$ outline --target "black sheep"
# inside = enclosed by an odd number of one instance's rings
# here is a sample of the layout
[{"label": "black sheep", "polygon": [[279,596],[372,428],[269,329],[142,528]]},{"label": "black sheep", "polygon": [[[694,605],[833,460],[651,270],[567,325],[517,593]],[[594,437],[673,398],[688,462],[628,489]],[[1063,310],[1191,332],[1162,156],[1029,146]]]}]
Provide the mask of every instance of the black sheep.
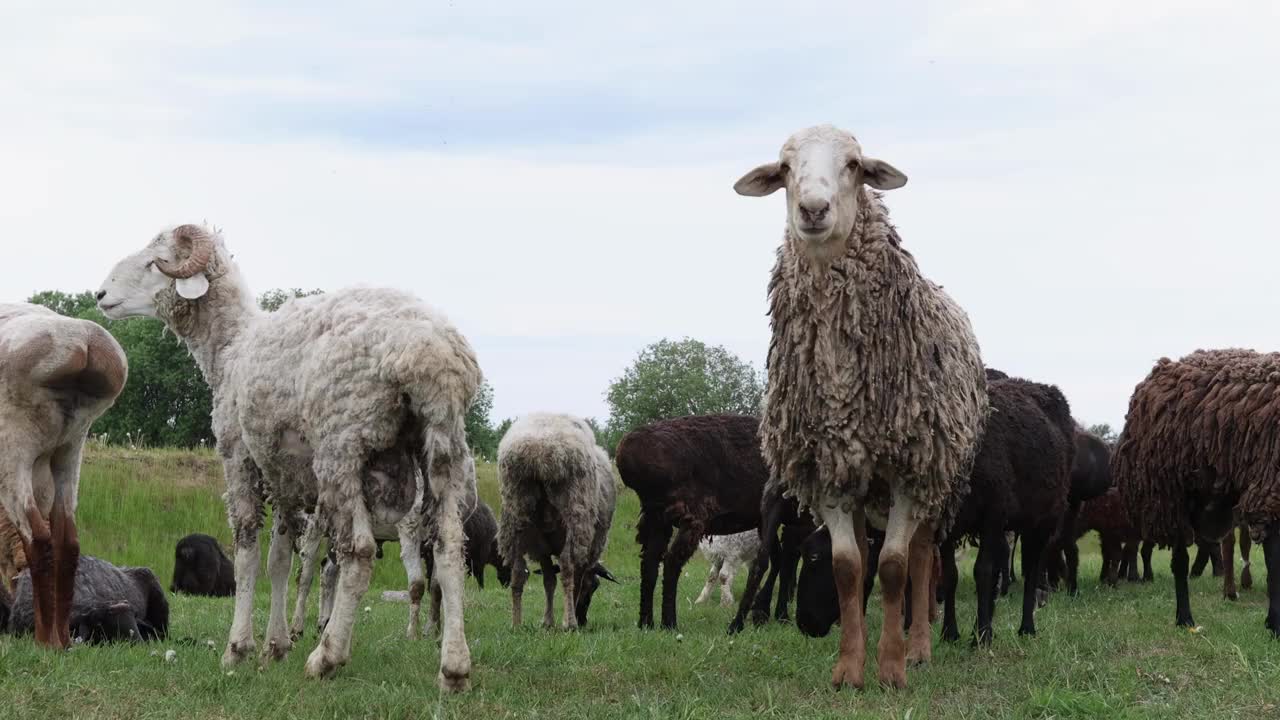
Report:
[{"label": "black sheep", "polygon": [[1021,537],[1024,591],[1020,634],[1035,635],[1036,580],[1049,545],[1060,528],[1068,506],[1075,428],[1067,401],[1057,387],[1009,377],[987,383],[991,410],[971,475],[970,491],[941,547],[945,601],[942,637],[950,641],[960,638],[955,617],[955,593],[958,575],[955,562],[955,546],[966,536],[977,541],[979,550],[973,571],[978,595],[978,612],[975,642],[990,643],[999,568],[1007,561],[1009,550],[1005,530],[1016,530]]},{"label": "black sheep", "polygon": [[[478,499],[474,510],[464,519],[465,548],[464,548],[467,571],[473,577],[480,588],[484,589],[484,574],[486,566],[491,565],[495,568],[497,579],[503,587],[508,587],[511,577],[511,569],[503,560],[497,549],[497,522],[491,507],[482,500]],[[427,583],[431,584],[434,568],[434,542],[423,542],[422,547],[422,555],[425,565]]]},{"label": "black sheep", "polygon": [[[153,572],[145,567],[117,567],[106,561],[90,556],[81,556],[76,572],[74,598],[70,617],[71,635],[84,643],[163,639],[168,635],[169,606],[163,589]],[[18,579],[8,622],[8,633],[25,634],[34,631],[34,621],[30,572],[24,571]]]},{"label": "black sheep", "polygon": [[1065,577],[1068,593],[1076,595],[1078,587],[1078,551],[1074,533],[1082,504],[1105,494],[1112,486],[1110,467],[1110,449],[1103,439],[1077,428],[1074,434],[1075,449],[1068,506],[1059,537],[1050,555],[1051,559],[1047,566],[1049,588],[1058,587],[1060,574]]},{"label": "black sheep", "polygon": [[[801,513],[795,498],[786,498],[779,483],[770,480],[763,491],[761,504],[760,549],[750,569],[737,612],[727,631],[732,634],[743,630],[747,613],[751,613],[753,624],[758,626],[767,622],[775,581],[779,587],[774,618],[781,622],[789,619],[788,606],[794,590],[802,543],[816,528],[810,513]],[[764,586],[759,585],[764,577]]]},{"label": "black sheep", "polygon": [[220,597],[235,595],[234,566],[216,539],[208,535],[196,533],[181,538],[176,547],[173,580],[169,588],[172,592],[203,596]]},{"label": "black sheep", "polygon": [[[768,473],[762,457],[757,418],[737,415],[709,415],[659,421],[630,432],[618,443],[616,464],[623,483],[638,495],[641,505],[636,538],[641,547],[641,593],[639,627],[653,627],[653,599],[659,563],[663,568],[662,627],[675,628],[677,583],[682,569],[704,536],[738,533],[760,527],[762,493]],[[674,528],[680,529],[668,547]]]}]

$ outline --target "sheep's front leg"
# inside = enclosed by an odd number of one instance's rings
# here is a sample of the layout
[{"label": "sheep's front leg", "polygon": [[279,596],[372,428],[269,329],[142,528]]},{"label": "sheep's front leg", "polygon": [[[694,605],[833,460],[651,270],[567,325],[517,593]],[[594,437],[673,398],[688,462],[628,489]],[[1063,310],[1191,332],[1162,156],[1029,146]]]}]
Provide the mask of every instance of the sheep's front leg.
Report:
[{"label": "sheep's front leg", "polygon": [[[560,578],[564,596],[564,606],[562,616],[562,627],[566,630],[576,630],[578,626],[576,612],[576,581],[578,577],[578,562],[566,547],[565,551],[561,553],[559,560],[561,569]],[[570,543],[566,540],[566,546]]]},{"label": "sheep's front leg", "polygon": [[255,489],[252,467],[247,461],[229,460],[223,464],[228,486],[226,500],[229,520],[232,527],[235,550],[235,569],[236,589],[233,620],[227,647],[222,659],[223,667],[230,667],[250,657],[255,649],[252,614],[255,589],[260,560],[259,537],[262,521],[262,499]]},{"label": "sheep's front leg", "polygon": [[78,490],[82,444],[78,442],[62,449],[53,456],[50,466],[54,488],[54,500],[50,520],[54,576],[53,580],[54,600],[51,638],[55,647],[68,647],[71,643],[69,626],[74,596],[76,575],[80,553],[75,517]]},{"label": "sheep's front leg", "polygon": [[295,605],[289,629],[291,639],[295,642],[303,636],[309,595],[314,579],[322,533],[319,531],[318,522],[309,522],[300,540],[299,556],[300,568]]},{"label": "sheep's front leg", "polygon": [[556,583],[556,570],[550,556],[542,556],[540,560],[545,598],[543,624],[544,629],[554,628],[554,599]]},{"label": "sheep's front leg", "polygon": [[416,523],[403,521],[398,529],[401,559],[406,572],[410,604],[406,638],[413,639],[425,633],[420,630],[421,601],[425,593],[426,583],[424,576],[421,542]]},{"label": "sheep's front leg", "polygon": [[915,502],[900,490],[895,489],[879,560],[878,569],[885,615],[877,654],[879,681],[883,686],[900,689],[906,687],[906,643],[902,632],[905,590],[909,573],[908,558],[910,546],[920,522],[915,516]]},{"label": "sheep's front leg", "polygon": [[931,618],[935,613],[930,601],[936,597],[936,585],[932,582],[934,575],[934,529],[926,523],[920,523],[910,544],[911,610],[911,621],[908,633],[909,646],[907,660],[913,664],[925,664],[931,661]]},{"label": "sheep's front leg", "polygon": [[442,690],[458,692],[468,689],[471,666],[470,654],[465,636],[463,612],[464,554],[465,538],[461,514],[463,486],[462,459],[454,455],[447,463],[433,463],[433,476],[447,473],[450,480],[442,489],[437,520],[438,533],[434,549],[435,563],[434,581],[439,584],[443,607],[441,661],[438,682]]},{"label": "sheep's front leg", "polygon": [[[305,666],[306,676],[314,678],[327,677],[349,661],[351,654],[351,641],[354,622],[359,601],[368,588],[372,571],[372,561],[376,550],[368,510],[362,498],[358,497],[343,504],[349,511],[349,520],[341,516],[345,513],[337,512],[333,522],[339,533],[332,541],[338,549],[338,579],[332,613],[321,635],[319,643],[309,656]],[[343,539],[341,530],[344,526],[349,528],[350,536]]]},{"label": "sheep's front leg", "polygon": [[288,579],[292,569],[293,547],[294,540],[285,511],[276,510],[276,524],[271,534],[271,540],[268,553],[268,573],[271,586],[269,616],[261,659],[263,663],[272,660],[276,661],[284,659],[292,648],[293,644],[289,635],[285,615],[287,596]]},{"label": "sheep's front leg", "polygon": [[832,685],[838,689],[846,685],[860,690],[864,684],[865,645],[866,635],[863,614],[862,593],[863,583],[862,574],[865,563],[858,536],[865,536],[865,518],[861,508],[846,510],[840,507],[841,501],[847,504],[847,500],[833,498],[820,503],[818,511],[831,533],[833,573],[840,607],[841,635],[838,657],[832,673]]},{"label": "sheep's front leg", "polygon": [[707,579],[702,590],[695,600],[693,604],[700,604],[707,600],[718,581],[720,574],[721,564],[721,560],[717,559],[711,563]]}]

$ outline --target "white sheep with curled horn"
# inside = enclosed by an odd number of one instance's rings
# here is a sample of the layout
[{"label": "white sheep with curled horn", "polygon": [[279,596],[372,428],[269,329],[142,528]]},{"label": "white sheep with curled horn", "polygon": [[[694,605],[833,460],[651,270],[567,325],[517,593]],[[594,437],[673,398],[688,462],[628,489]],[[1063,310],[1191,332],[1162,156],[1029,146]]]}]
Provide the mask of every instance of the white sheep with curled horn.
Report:
[{"label": "white sheep with curled horn", "polygon": [[[786,188],[786,229],[769,285],[772,337],[767,362],[767,400],[761,422],[762,450],[771,473],[830,529],[841,611],[842,648],[832,674],[833,685],[863,687],[865,640],[861,597],[862,575],[867,559],[866,521],[887,529],[878,567],[886,614],[878,651],[880,683],[893,687],[906,686],[906,661],[927,662],[931,654],[927,591],[935,529],[945,526],[956,505],[954,490],[962,498],[988,411],[984,367],[968,317],[941,288],[925,278],[898,236],[878,191],[904,186],[907,177],[887,162],[865,156],[853,135],[827,124],[795,132],[782,147],[779,159],[751,170],[733,186],[740,195],[761,196]],[[914,578],[909,652],[901,634],[904,591],[908,575]]]},{"label": "white sheep with curled horn", "polygon": [[340,561],[341,571],[332,617],[305,665],[308,677],[328,676],[350,659],[352,628],[358,604],[369,583],[377,526],[393,526],[417,501],[415,470],[421,470],[436,501],[439,532],[435,555],[445,605],[439,684],[448,691],[468,688],[471,665],[462,618],[463,534],[460,504],[466,493],[464,416],[482,377],[471,345],[444,316],[407,292],[359,287],[291,301],[273,313],[261,312],[217,232],[194,224],[166,230],[113,267],[99,294],[99,306],[109,318],[158,317],[187,345],[214,393],[213,426],[227,481],[226,505],[235,543],[236,601],[224,666],[240,662],[255,651],[252,614],[264,504],[269,499],[276,513],[268,563],[272,594],[263,658],[282,659],[292,646],[284,613],[293,542],[305,510],[313,508]]}]

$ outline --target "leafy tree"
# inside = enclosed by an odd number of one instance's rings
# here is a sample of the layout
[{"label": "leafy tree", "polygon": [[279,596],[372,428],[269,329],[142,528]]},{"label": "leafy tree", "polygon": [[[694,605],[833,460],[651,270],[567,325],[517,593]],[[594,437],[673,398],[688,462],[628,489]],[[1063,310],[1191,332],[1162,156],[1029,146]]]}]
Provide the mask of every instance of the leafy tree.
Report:
[{"label": "leafy tree", "polygon": [[611,383],[606,393],[610,416],[603,431],[606,447],[612,454],[617,443],[626,432],[657,420],[693,415],[723,413],[758,414],[763,394],[762,376],[752,365],[720,346],[709,346],[698,340],[685,338],[678,341],[664,339],[642,349],[631,366]]},{"label": "leafy tree", "polygon": [[493,389],[486,379],[481,385],[467,413],[465,421],[467,442],[473,453],[480,458],[491,461],[496,458],[497,447],[500,437],[492,426],[490,420],[494,397]]},{"label": "leafy tree", "polygon": [[1101,423],[1088,426],[1087,429],[1088,432],[1097,436],[1109,444],[1113,444],[1118,441],[1119,433],[1112,428],[1108,423]]}]

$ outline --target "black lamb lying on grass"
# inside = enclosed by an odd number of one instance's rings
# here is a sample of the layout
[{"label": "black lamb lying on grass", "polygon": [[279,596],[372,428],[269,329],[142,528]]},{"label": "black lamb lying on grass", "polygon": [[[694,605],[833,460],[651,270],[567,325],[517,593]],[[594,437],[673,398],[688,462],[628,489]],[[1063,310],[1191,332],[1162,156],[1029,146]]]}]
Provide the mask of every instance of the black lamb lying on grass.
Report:
[{"label": "black lamb lying on grass", "polygon": [[177,593],[216,597],[233,596],[236,588],[233,565],[216,539],[208,535],[195,533],[182,538],[176,546],[174,572],[170,590]]},{"label": "black lamb lying on grass", "polygon": [[[70,620],[71,640],[91,644],[120,641],[136,642],[167,638],[170,608],[162,587],[152,570],[141,567],[119,568],[104,560],[89,556],[81,556],[76,572],[75,591]],[[0,617],[8,615],[5,631],[15,635],[31,633],[35,630],[30,573],[25,571],[19,576],[11,606],[0,610]]]}]

